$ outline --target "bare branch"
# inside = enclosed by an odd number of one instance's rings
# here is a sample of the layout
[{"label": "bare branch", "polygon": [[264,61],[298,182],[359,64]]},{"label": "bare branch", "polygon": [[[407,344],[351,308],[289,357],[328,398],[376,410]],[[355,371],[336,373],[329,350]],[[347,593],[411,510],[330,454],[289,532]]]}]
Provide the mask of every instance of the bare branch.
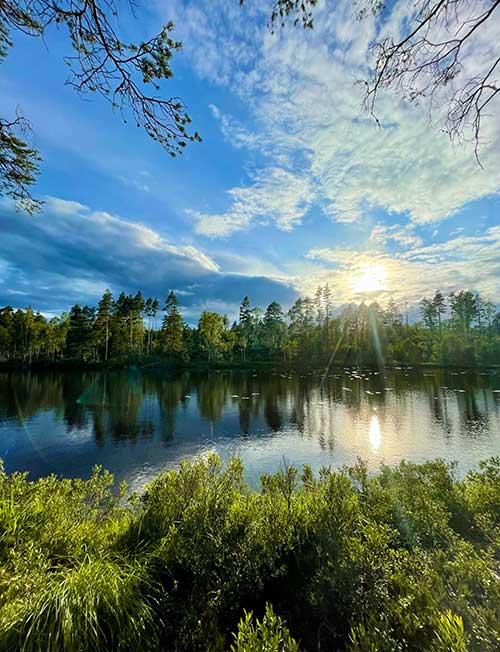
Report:
[{"label": "bare branch", "polygon": [[[443,130],[457,141],[474,141],[476,157],[479,163],[479,148],[482,143],[481,137],[482,121],[495,98],[500,97],[499,63],[498,56],[499,50],[498,41],[491,43],[491,67],[482,74],[468,78],[464,63],[465,52],[500,5],[500,0],[473,1],[469,0],[414,0],[412,5],[415,9],[413,21],[406,34],[398,40],[388,37],[372,45],[371,49],[374,56],[374,67],[371,77],[364,81],[365,89],[364,108],[379,122],[376,116],[377,101],[381,90],[393,90],[404,100],[414,103],[425,101],[428,105],[430,121],[440,123],[444,112]],[[293,22],[307,28],[313,27],[313,11],[317,0],[274,0],[270,23],[273,29],[277,22],[282,26],[288,17],[295,17]],[[384,7],[383,0],[353,0],[359,20],[370,14],[378,14]]]},{"label": "bare branch", "polygon": [[445,108],[444,130],[457,141],[474,140],[477,159],[480,143],[481,122],[486,107],[498,93],[499,83],[494,74],[499,64],[499,59],[494,60],[489,70],[473,78],[462,80],[464,70],[463,55],[465,47],[500,5],[500,0],[491,0],[488,6],[483,3],[477,3],[472,11],[464,17],[465,9],[471,6],[466,0],[421,0],[415,28],[400,41],[396,42],[388,38],[374,45],[375,65],[373,76],[366,84],[365,108],[374,116],[377,97],[381,89],[393,89],[404,99],[414,103],[425,97],[428,102],[430,114],[439,113]]}]

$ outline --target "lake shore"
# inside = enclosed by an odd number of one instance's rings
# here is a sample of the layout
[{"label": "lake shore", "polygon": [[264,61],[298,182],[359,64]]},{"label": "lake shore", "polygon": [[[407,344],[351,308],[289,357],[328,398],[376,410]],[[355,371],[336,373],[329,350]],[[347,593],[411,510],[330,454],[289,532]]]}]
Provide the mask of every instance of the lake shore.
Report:
[{"label": "lake shore", "polygon": [[246,362],[238,361],[220,361],[188,363],[158,359],[153,360],[143,359],[138,359],[122,361],[100,362],[85,361],[68,359],[62,359],[54,362],[43,360],[35,360],[30,363],[25,361],[15,360],[0,360],[0,370],[54,369],[59,370],[91,370],[162,369],[175,372],[182,371],[191,371],[196,372],[216,370],[253,371],[267,371],[308,372],[312,371],[320,373],[326,369],[354,369],[358,368],[369,369],[434,369],[465,370],[500,370],[500,363],[490,364],[444,364],[429,362],[407,364],[398,362],[388,363],[381,366],[370,364],[334,363],[323,366],[315,364],[289,364],[258,360]]}]

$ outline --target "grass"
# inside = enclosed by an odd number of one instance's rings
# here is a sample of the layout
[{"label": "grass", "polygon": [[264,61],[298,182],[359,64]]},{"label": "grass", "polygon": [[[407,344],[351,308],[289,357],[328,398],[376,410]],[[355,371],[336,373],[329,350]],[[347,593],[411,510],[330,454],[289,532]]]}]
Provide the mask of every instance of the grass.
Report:
[{"label": "grass", "polygon": [[362,463],[335,472],[324,468],[316,478],[307,466],[299,473],[294,467],[263,478],[261,491],[253,492],[244,484],[242,464],[237,458],[225,466],[213,455],[157,477],[142,495],[125,500],[124,487],[117,491],[110,474],[97,469],[89,480],[61,480],[51,476],[32,483],[25,474],[0,474],[0,650],[7,652],[170,651],[294,652],[320,650],[355,652],[498,652],[500,635],[500,457],[488,461],[460,481],[453,466],[438,460],[419,465],[404,462],[393,468],[383,467],[371,477]]}]

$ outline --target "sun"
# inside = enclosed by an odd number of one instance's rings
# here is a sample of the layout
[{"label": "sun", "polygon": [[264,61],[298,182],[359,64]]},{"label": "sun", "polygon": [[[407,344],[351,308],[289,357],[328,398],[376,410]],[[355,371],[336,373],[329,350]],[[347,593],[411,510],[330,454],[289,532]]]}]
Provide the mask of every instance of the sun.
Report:
[{"label": "sun", "polygon": [[375,293],[383,290],[388,276],[382,266],[378,265],[367,265],[358,272],[352,275],[351,280],[352,289],[357,293]]}]

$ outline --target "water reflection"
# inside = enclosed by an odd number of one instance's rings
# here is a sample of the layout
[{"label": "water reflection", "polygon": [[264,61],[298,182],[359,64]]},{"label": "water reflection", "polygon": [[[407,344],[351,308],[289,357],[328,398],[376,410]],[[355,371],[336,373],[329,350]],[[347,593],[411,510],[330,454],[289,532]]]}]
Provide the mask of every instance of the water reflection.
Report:
[{"label": "water reflection", "polygon": [[381,462],[393,463],[404,457],[419,460],[437,456],[457,460],[464,468],[500,451],[500,373],[487,373],[405,370],[334,369],[326,376],[319,373],[254,373],[218,372],[172,375],[161,371],[109,372],[50,372],[0,373],[0,454],[9,470],[30,470],[34,477],[51,472],[68,475],[87,475],[95,463],[102,464],[123,478],[139,482],[158,471],[178,463],[179,459],[212,449],[224,455],[241,454],[253,477],[277,467],[284,457],[294,464],[308,463],[317,468],[325,464],[340,465],[364,457],[372,469]]},{"label": "water reflection", "polygon": [[381,441],[381,433],[379,421],[378,417],[375,413],[371,418],[370,422],[369,433],[369,440],[373,450],[377,451],[379,449]]}]

